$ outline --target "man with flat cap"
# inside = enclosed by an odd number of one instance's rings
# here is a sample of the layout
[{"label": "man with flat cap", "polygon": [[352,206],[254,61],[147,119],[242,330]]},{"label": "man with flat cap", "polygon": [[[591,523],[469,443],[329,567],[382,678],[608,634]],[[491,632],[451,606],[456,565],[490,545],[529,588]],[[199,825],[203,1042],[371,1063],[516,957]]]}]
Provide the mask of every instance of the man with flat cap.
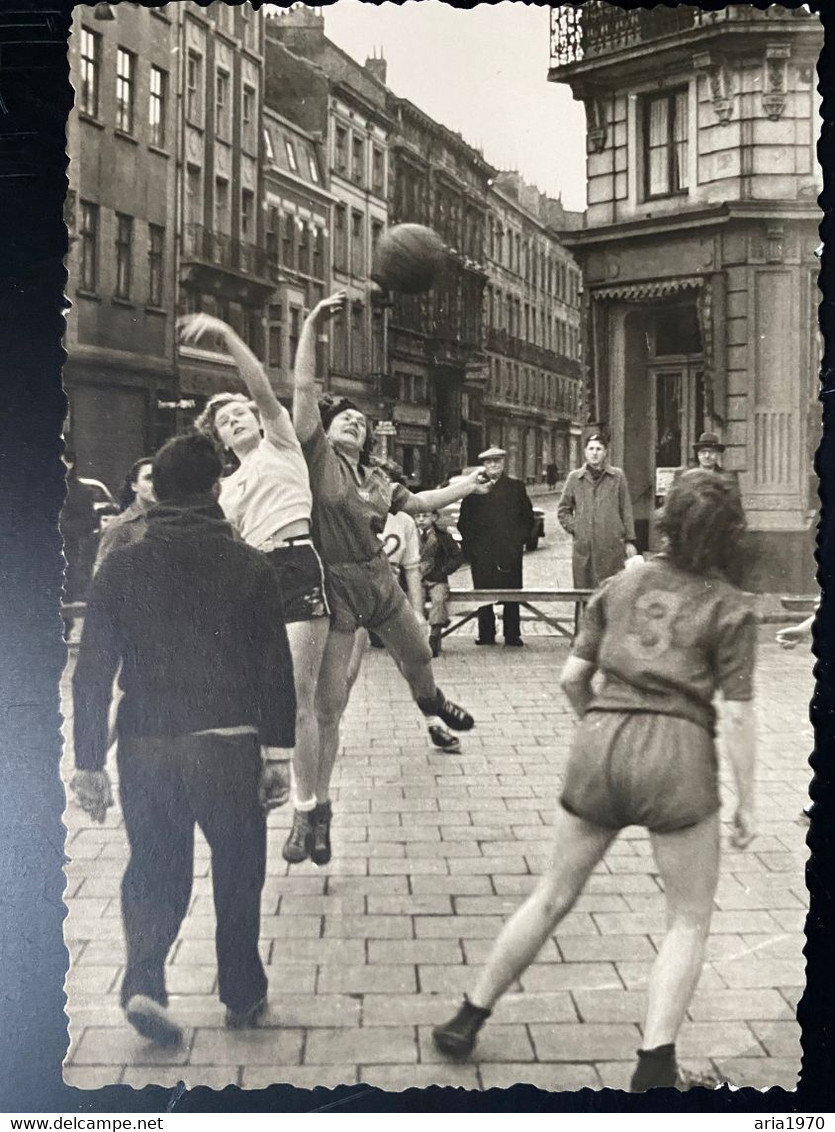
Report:
[{"label": "man with flat cap", "polygon": [[[487,495],[470,495],[462,501],[458,526],[462,539],[463,549],[470,563],[474,588],[522,589],[524,546],[530,535],[533,522],[533,508],[523,483],[505,474],[506,450],[492,446],[478,455],[493,486]],[[503,608],[503,631],[505,647],[523,647],[520,629],[520,608],[518,602],[507,602]],[[496,638],[496,622],[492,604],[479,608],[477,645],[494,645]]]},{"label": "man with flat cap", "polygon": [[630,496],[624,471],[608,463],[608,446],[605,436],[596,432],[587,437],[584,448],[585,464],[569,473],[558,506],[558,521],[573,538],[573,574],[575,587],[592,589],[623,568],[627,558],[636,555],[634,523]]}]

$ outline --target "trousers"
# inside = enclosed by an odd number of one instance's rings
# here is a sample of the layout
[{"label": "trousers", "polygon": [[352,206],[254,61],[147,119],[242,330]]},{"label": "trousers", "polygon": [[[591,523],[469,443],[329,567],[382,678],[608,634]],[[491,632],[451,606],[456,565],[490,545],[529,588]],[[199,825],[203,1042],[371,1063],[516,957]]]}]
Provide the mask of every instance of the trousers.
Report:
[{"label": "trousers", "polygon": [[[499,564],[493,558],[471,557],[471,569],[474,589],[487,588],[521,589],[523,584],[523,571],[522,554],[520,550],[519,558]],[[520,622],[520,605],[516,602],[506,602],[503,606],[503,634],[505,641],[521,639]],[[483,641],[494,641],[496,634],[496,622],[493,605],[485,605],[478,610],[478,638]]]},{"label": "trousers", "polygon": [[256,735],[197,735],[151,738],[120,738],[117,750],[120,798],[131,855],[122,881],[122,911],[128,960],[120,994],[123,1007],[133,995],[143,994],[166,1006],[165,963],[188,909],[193,883],[195,825],[204,833],[211,852],[213,894],[216,917],[216,946],[219,998],[230,1010],[244,1012],[266,995],[267,979],[259,953],[260,903],[266,868],[266,819],[258,798],[261,769],[260,749]]}]

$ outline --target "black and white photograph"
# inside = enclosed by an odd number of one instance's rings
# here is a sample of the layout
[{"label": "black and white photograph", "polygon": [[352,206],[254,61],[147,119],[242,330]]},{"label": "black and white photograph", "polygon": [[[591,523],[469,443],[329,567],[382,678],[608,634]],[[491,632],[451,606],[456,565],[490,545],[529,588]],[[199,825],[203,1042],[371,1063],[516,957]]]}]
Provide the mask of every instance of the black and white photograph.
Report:
[{"label": "black and white photograph", "polygon": [[310,5],[99,2],[74,7],[69,47],[66,300],[62,626],[67,658],[62,680],[68,1043],[62,1077],[69,1086],[335,1087],[593,1090],[797,1089],[802,1056],[797,1007],[804,990],[809,836],[819,500],[814,461],[821,438],[819,59],[825,37],[815,5],[623,8],[598,0],[542,7],[508,2],[460,10],[439,1]]}]

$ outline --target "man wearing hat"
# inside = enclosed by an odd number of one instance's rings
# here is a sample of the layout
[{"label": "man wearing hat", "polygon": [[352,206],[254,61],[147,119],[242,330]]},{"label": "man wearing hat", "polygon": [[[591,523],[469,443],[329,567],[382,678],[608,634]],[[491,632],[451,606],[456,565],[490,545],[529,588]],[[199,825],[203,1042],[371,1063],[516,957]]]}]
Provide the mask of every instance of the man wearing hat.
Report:
[{"label": "man wearing hat", "polygon": [[627,558],[636,554],[634,525],[630,495],[625,475],[622,470],[609,464],[607,459],[608,445],[604,435],[594,432],[586,440],[584,452],[585,460],[584,466],[569,473],[558,506],[558,521],[573,538],[573,575],[575,588],[595,588],[603,581],[623,568]]},{"label": "man wearing hat", "polygon": [[[725,449],[717,434],[712,432],[703,432],[693,446],[696,462],[695,466],[703,470],[711,471],[724,476],[728,483],[739,493],[739,481],[737,472],[724,470],[720,462],[720,458]],[[674,481],[687,469],[684,468],[677,470]]]},{"label": "man wearing hat", "polygon": [[[506,451],[498,447],[492,447],[480,453],[478,457],[493,485],[488,495],[469,495],[462,501],[458,526],[462,539],[463,549],[470,563],[474,588],[522,589],[523,580],[523,552],[533,524],[533,508],[523,483],[505,474]],[[503,606],[503,631],[505,646],[522,647],[519,603],[510,601]],[[485,605],[478,610],[478,645],[495,645],[496,625],[493,605]]]}]

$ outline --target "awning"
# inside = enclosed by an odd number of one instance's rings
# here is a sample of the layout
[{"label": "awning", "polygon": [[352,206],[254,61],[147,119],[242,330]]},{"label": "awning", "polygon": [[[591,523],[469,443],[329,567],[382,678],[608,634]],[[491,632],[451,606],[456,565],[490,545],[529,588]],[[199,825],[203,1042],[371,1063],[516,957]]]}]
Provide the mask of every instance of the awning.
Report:
[{"label": "awning", "polygon": [[698,290],[704,286],[704,279],[700,276],[690,276],[658,281],[613,285],[599,288],[591,287],[591,297],[596,300],[608,300],[643,301],[661,299],[688,290]]}]

